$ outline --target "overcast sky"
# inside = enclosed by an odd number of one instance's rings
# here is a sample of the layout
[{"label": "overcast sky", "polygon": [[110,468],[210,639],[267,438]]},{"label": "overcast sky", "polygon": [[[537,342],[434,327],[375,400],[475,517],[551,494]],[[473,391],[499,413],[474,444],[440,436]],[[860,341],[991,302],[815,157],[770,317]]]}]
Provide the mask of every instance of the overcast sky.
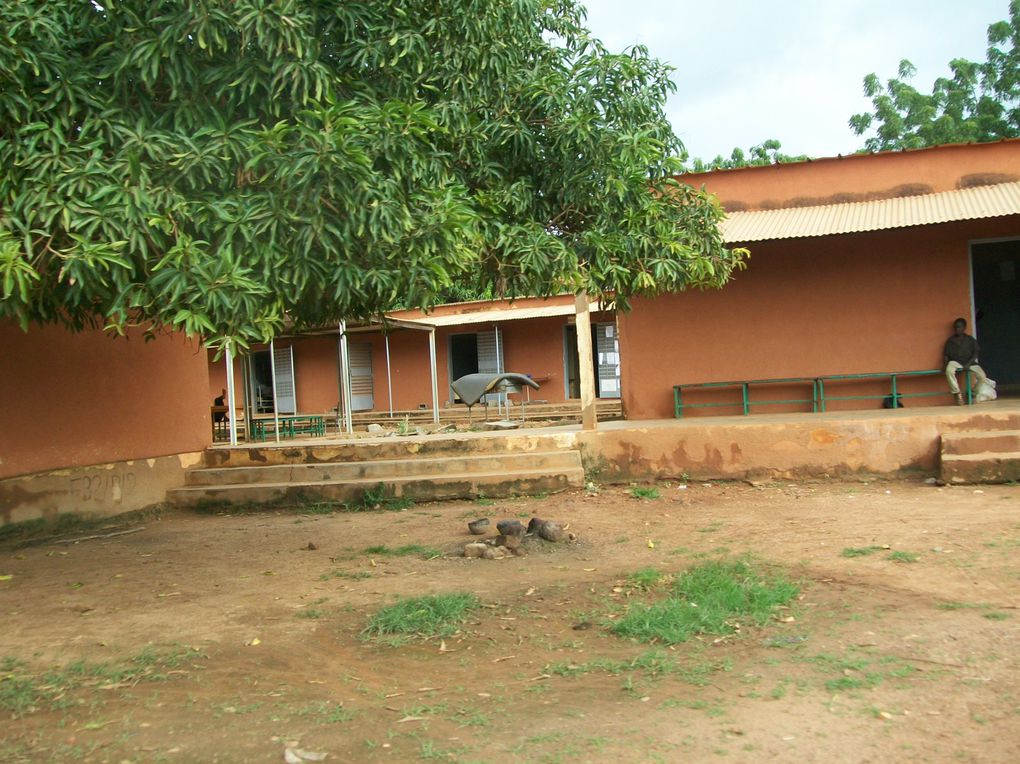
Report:
[{"label": "overcast sky", "polygon": [[853,134],[846,122],[852,114],[867,111],[871,103],[863,96],[862,79],[872,71],[884,81],[896,75],[900,59],[910,59],[919,70],[912,84],[927,93],[936,78],[948,74],[948,62],[955,57],[983,61],[989,24],[1009,17],[1007,0],[581,0],[588,9],[588,26],[614,53],[638,42],[648,47],[652,55],[677,68],[673,76],[678,88],[668,106],[670,120],[692,156],[708,159],[776,137],[786,153],[828,157],[861,149],[864,139]]}]

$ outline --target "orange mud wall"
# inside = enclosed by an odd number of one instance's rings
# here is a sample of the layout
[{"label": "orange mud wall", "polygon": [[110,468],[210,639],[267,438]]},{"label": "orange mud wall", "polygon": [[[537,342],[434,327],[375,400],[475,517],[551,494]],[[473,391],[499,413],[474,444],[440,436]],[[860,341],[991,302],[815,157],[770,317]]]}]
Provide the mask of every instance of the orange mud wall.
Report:
[{"label": "orange mud wall", "polygon": [[722,201],[729,212],[844,203],[934,193],[982,185],[1020,180],[1020,139],[1011,139],[994,143],[949,145],[915,150],[818,159],[809,161],[684,175],[680,180],[694,187],[705,186]]},{"label": "orange mud wall", "polygon": [[56,327],[31,327],[27,334],[9,323],[0,324],[0,356],[9,372],[0,378],[0,399],[5,400],[4,425],[0,433],[0,478],[46,470],[203,450],[211,441],[207,372],[204,350],[180,336],[161,336],[146,344],[140,332],[131,332],[127,338],[114,338],[97,331],[71,333]]},{"label": "orange mud wall", "polygon": [[[754,243],[747,269],[738,273],[722,290],[693,291],[634,302],[633,312],[619,316],[624,410],[629,419],[672,418],[674,384],[930,369],[941,367],[943,341],[951,334],[953,318],[972,318],[968,246],[971,239],[1020,236],[1020,217],[1012,217],[846,235]],[[760,389],[765,398],[811,398],[810,388]],[[945,389],[945,379],[936,377],[909,382],[908,392]],[[826,410],[881,407],[881,400],[831,403]],[[906,407],[950,404],[949,395],[905,400]],[[880,387],[826,388],[831,394],[877,394],[889,386]],[[741,413],[735,408],[685,409],[684,416]],[[811,409],[807,406],[763,406],[751,411],[760,413]],[[739,400],[739,390],[731,389],[725,399],[720,391],[701,401]],[[697,401],[691,393],[684,400]]]},{"label": "orange mud wall", "polygon": [[[969,243],[975,240],[1020,237],[1020,218],[1014,216],[839,235],[750,242],[748,266],[720,290],[694,291],[634,302],[633,312],[619,317],[624,411],[630,420],[673,417],[673,386],[679,384],[937,369],[954,317],[963,316],[973,326],[970,283]],[[684,175],[682,181],[715,194],[728,211],[784,209],[920,195],[1020,180],[1020,140],[1008,140],[992,143],[943,146]],[[881,407],[881,399],[831,402],[830,395],[889,395],[890,381],[841,383],[826,384],[827,410]],[[811,382],[787,386],[760,386],[751,388],[751,400],[811,399]],[[740,388],[684,393],[684,403],[740,402]],[[946,391],[945,378],[932,377],[905,382],[899,392]],[[739,406],[684,409],[684,416],[742,413]],[[752,407],[752,413],[812,410],[810,403]],[[948,395],[906,399],[906,407],[951,403]]]},{"label": "orange mud wall", "polygon": [[10,323],[0,323],[0,358],[8,372],[0,378],[0,399],[5,401],[4,421],[0,431],[0,524],[68,511],[113,514],[162,501],[167,486],[177,484],[182,466],[180,455],[198,453],[211,442],[206,355],[203,349],[182,337],[161,335],[146,344],[140,331],[130,332],[128,338],[114,338],[97,331],[71,333],[55,326],[33,327],[26,333]]}]

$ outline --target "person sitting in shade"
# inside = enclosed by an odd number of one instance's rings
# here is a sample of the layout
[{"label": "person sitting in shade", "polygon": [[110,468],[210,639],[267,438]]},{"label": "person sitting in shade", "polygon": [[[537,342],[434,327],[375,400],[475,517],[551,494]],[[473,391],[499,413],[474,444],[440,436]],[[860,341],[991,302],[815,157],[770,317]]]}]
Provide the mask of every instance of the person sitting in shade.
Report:
[{"label": "person sitting in shade", "polygon": [[976,391],[987,378],[985,373],[977,363],[979,348],[976,339],[965,332],[967,324],[966,320],[958,317],[953,324],[954,332],[945,343],[943,361],[950,392],[954,395],[957,405],[965,405],[957,378],[957,372],[961,370],[969,370],[973,375],[971,389]]},{"label": "person sitting in shade", "polygon": [[[213,419],[214,423],[217,423],[229,421],[226,410],[221,411],[213,411]],[[226,390],[222,389],[221,394],[222,395],[214,397],[213,406],[218,408],[226,406],[225,401],[227,394]]]}]

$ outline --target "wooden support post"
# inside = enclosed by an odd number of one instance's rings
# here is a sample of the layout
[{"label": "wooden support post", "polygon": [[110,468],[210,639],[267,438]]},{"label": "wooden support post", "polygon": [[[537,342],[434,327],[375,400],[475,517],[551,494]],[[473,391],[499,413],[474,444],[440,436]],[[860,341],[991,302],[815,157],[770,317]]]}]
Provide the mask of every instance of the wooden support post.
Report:
[{"label": "wooden support post", "polygon": [[227,401],[226,399],[229,433],[229,441],[232,446],[238,445],[238,441],[237,428],[235,419],[236,409],[235,383],[234,376],[234,357],[229,343],[226,347],[225,356],[227,383]]},{"label": "wooden support post", "polygon": [[589,307],[589,299],[587,294],[578,294],[575,299],[576,325],[581,404],[582,426],[583,430],[597,430],[597,418],[595,404],[595,387],[593,353],[591,338],[591,325]]}]

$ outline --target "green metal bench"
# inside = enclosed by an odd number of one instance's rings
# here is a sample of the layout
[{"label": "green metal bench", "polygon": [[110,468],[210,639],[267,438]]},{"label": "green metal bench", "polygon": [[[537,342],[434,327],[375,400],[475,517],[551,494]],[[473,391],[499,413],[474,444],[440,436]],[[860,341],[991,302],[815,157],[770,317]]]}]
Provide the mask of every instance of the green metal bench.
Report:
[{"label": "green metal bench", "polygon": [[[744,415],[750,414],[751,406],[808,403],[812,404],[812,411],[818,411],[817,378],[805,377],[761,379],[754,380],[703,383],[674,386],[674,418],[682,418],[683,408],[735,407],[740,406]],[[771,385],[775,384],[798,385],[811,385],[811,398],[792,398],[757,400],[752,400],[750,394],[752,386]],[[683,403],[682,390],[728,388],[740,388],[741,396],[740,402]]]},{"label": "green metal bench", "polygon": [[[743,415],[749,415],[754,405],[811,404],[811,412],[825,412],[827,401],[858,400],[884,400],[890,397],[895,409],[903,399],[948,395],[946,391],[903,393],[899,384],[902,380],[927,376],[944,376],[944,370],[929,370],[833,375],[813,377],[778,378],[737,381],[698,383],[674,385],[674,418],[682,418],[685,408],[741,407]],[[826,394],[826,383],[837,383],[843,381],[860,381],[887,378],[890,382],[890,390],[876,394],[835,396]],[[796,385],[811,384],[811,398],[795,398],[752,400],[750,395],[751,387],[776,384]],[[718,389],[716,388],[740,388],[741,400],[732,402],[684,403],[683,391]],[[973,403],[973,394],[970,370],[964,370],[967,403]]]},{"label": "green metal bench", "polygon": [[[279,423],[279,435],[284,438],[293,438],[302,435],[324,436],[326,432],[325,415],[284,415],[278,417]],[[265,441],[268,434],[272,434],[275,421],[272,417],[253,420],[253,441]]]},{"label": "green metal bench", "polygon": [[[827,401],[848,400],[884,400],[890,397],[894,408],[898,408],[901,400],[909,398],[918,398],[948,395],[946,391],[904,393],[900,391],[899,383],[901,380],[929,376],[944,376],[944,370],[925,370],[884,373],[871,373],[823,376],[818,378],[820,410],[824,413]],[[840,396],[826,395],[825,382],[853,381],[868,380],[871,379],[890,379],[890,390],[879,394],[861,395],[846,395]],[[973,402],[973,395],[970,369],[964,369],[966,398],[968,404]]]}]

